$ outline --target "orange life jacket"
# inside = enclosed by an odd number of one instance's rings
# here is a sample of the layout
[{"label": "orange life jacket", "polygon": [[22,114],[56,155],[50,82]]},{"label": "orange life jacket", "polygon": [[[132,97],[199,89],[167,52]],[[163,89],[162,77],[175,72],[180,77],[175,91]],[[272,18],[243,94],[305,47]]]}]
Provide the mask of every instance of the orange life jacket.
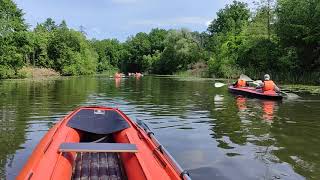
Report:
[{"label": "orange life jacket", "polygon": [[264,81],[264,84],[263,91],[274,91],[275,85],[273,81],[271,80],[267,80],[269,81]]},{"label": "orange life jacket", "polygon": [[246,81],[241,79],[240,78],[237,82],[237,87],[245,87],[246,85]]}]

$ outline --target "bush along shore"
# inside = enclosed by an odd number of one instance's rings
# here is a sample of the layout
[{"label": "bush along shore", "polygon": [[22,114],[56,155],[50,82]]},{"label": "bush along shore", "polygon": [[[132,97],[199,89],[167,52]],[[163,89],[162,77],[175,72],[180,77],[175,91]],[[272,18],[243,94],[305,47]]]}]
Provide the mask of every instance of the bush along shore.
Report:
[{"label": "bush along shore", "polygon": [[236,78],[243,73],[255,79],[260,79],[264,73],[268,73],[277,81],[284,82],[310,84],[320,84],[320,54],[318,29],[320,29],[320,8],[314,8],[320,6],[320,1],[316,0],[303,1],[299,0],[261,0],[251,9],[244,2],[234,1],[217,12],[216,18],[212,20],[207,29],[202,32],[190,31],[186,29],[174,29],[168,30],[156,28],[147,33],[141,32],[127,38],[126,42],[121,42],[116,39],[88,40],[82,26],[77,30],[68,27],[66,21],[57,23],[49,17],[45,22],[40,22],[32,29],[28,28],[23,17],[24,12],[11,0],[1,0],[0,5],[0,78],[6,78],[29,77],[28,70],[24,67],[31,67],[51,69],[63,76],[86,75],[109,72],[119,70],[124,73],[133,72],[141,72],[152,74],[205,77],[228,78]]},{"label": "bush along shore", "polygon": [[53,69],[46,68],[30,67],[22,67],[22,68],[18,70],[17,74],[17,78],[25,78],[40,79],[50,77],[56,77],[61,75]]}]

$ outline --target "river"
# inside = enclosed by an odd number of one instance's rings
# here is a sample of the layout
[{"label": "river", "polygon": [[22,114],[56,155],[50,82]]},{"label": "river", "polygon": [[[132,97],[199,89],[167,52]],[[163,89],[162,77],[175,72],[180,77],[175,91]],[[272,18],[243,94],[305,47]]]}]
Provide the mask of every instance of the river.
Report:
[{"label": "river", "polygon": [[235,179],[239,180],[262,179],[320,179],[320,96],[304,94],[298,94],[302,98],[295,100],[285,100],[281,102],[267,101],[234,96],[228,92],[226,87],[214,88],[212,80],[192,80],[170,77],[151,77],[145,76],[140,79],[130,78],[118,81],[102,76],[95,76],[91,77],[69,77],[47,80],[8,80],[0,81],[0,149],[0,179],[14,179],[36,145],[49,128],[53,126],[59,119],[78,106],[87,105],[101,105],[117,107],[133,119],[140,119],[145,121],[151,128],[160,141],[180,164],[183,168],[188,170],[193,180],[216,179],[228,180]]}]

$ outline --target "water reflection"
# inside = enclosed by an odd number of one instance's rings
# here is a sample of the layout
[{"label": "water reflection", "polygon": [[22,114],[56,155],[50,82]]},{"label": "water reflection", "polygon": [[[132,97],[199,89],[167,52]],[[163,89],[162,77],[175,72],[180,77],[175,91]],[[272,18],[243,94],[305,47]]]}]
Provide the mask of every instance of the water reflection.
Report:
[{"label": "water reflection", "polygon": [[247,110],[247,106],[246,105],[247,101],[246,97],[241,96],[237,96],[239,97],[236,97],[236,103],[238,108],[240,112],[242,112],[246,110]]},{"label": "water reflection", "polygon": [[262,102],[263,110],[263,119],[269,122],[272,122],[274,118],[274,115],[276,106],[276,102],[274,101],[263,100]]},{"label": "water reflection", "polygon": [[[13,179],[18,171],[40,139],[49,128],[64,115],[74,108],[81,105],[105,105],[119,108],[134,119],[138,118],[147,122],[161,141],[185,169],[189,169],[192,177],[196,179],[280,179],[319,179],[320,159],[319,148],[320,136],[319,129],[320,103],[315,101],[309,102],[287,102],[281,103],[234,96],[228,93],[225,88],[214,88],[211,81],[194,81],[164,77],[144,77],[140,79],[132,78],[122,79],[118,81],[103,76],[91,77],[65,78],[47,81],[0,81],[0,93],[4,95],[0,103],[0,144],[1,148],[0,157],[0,178]],[[302,96],[313,100],[319,98]]]},{"label": "water reflection", "polygon": [[[247,97],[241,96],[236,96],[236,104],[238,108],[239,111],[239,115],[240,119],[244,119],[244,120],[248,118],[248,116],[257,116],[259,115],[259,111],[256,110],[260,109],[262,110],[262,114],[261,119],[262,119],[267,122],[272,123],[276,114],[280,102],[278,101],[269,100],[249,99]],[[256,109],[252,111],[253,108]]]},{"label": "water reflection", "polygon": [[118,88],[120,87],[121,83],[121,78],[114,78],[115,82],[115,87]]}]

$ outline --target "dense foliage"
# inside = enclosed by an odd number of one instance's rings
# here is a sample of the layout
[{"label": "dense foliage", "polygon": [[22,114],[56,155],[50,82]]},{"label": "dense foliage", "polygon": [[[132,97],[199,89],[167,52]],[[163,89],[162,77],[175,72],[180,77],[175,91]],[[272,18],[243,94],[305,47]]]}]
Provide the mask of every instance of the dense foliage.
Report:
[{"label": "dense foliage", "polygon": [[58,26],[50,17],[43,23],[37,25],[33,31],[27,31],[27,24],[24,22],[22,10],[17,8],[15,4],[10,0],[0,0],[0,78],[10,78],[24,76],[17,71],[24,66],[34,66],[54,69],[64,75],[73,75],[92,74],[96,72],[96,69],[98,56],[91,44],[82,33],[68,28],[66,22],[62,21]]},{"label": "dense foliage", "polygon": [[95,40],[87,40],[83,30],[77,31],[69,28],[64,20],[58,25],[49,17],[45,22],[39,24],[30,32],[23,18],[23,12],[10,0],[0,0],[0,78],[20,77],[19,70],[24,66],[34,66],[54,69],[64,75],[77,75],[99,73],[118,70],[125,72],[141,72],[159,74],[168,74],[181,73],[201,67],[207,72],[205,76],[226,77],[235,78],[242,72],[259,79],[263,73],[271,73],[273,78],[296,82],[319,82],[320,70],[320,2],[316,0],[301,1],[297,0],[261,0],[252,11],[246,3],[235,1],[217,12],[217,16],[209,25],[206,32],[192,32],[186,29],[171,30],[153,29],[148,33],[142,32],[130,37],[123,43],[115,39]]}]

